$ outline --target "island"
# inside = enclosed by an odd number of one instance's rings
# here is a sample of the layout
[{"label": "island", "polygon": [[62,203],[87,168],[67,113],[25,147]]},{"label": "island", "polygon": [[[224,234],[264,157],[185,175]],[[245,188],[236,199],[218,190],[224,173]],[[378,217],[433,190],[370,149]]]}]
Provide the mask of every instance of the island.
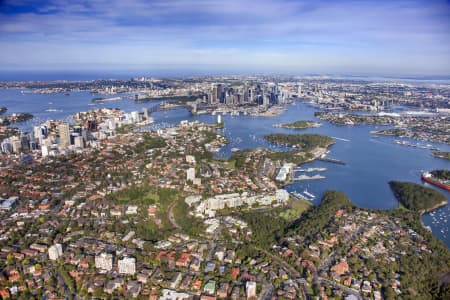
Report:
[{"label": "island", "polygon": [[300,120],[291,123],[281,124],[275,124],[274,127],[278,127],[292,129],[300,129],[313,128],[320,127],[321,125],[321,123],[316,122],[309,120]]},{"label": "island", "polygon": [[447,204],[448,202],[445,196],[437,191],[431,188],[425,187],[414,183],[408,182],[390,181],[389,184],[392,191],[394,195],[397,199],[401,205],[410,210],[417,212],[421,214],[431,211],[439,207]]},{"label": "island", "polygon": [[450,152],[432,152],[432,156],[439,158],[450,160]]},{"label": "island", "polygon": [[91,102],[102,102],[117,101],[122,100],[122,97],[118,96],[120,97],[96,97],[92,98]]},{"label": "island", "polygon": [[289,146],[295,148],[303,149],[308,151],[316,147],[320,147],[325,148],[333,144],[334,140],[330,137],[318,134],[289,134],[276,133],[270,134],[264,136],[265,139],[270,142],[278,145]]}]

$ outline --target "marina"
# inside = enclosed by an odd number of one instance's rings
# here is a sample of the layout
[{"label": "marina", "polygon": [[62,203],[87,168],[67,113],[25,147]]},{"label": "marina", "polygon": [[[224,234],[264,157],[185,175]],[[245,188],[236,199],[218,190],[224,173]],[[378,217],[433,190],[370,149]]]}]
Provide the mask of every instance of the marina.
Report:
[{"label": "marina", "polygon": [[428,149],[436,151],[440,151],[440,148],[434,146],[430,144],[414,143],[403,140],[395,140],[394,143],[398,145],[406,146],[411,147],[415,147],[423,149]]},{"label": "marina", "polygon": [[291,195],[298,199],[310,201],[314,201],[312,200],[316,199],[316,196],[312,194],[305,189],[303,192],[299,192],[295,191],[291,192]]},{"label": "marina", "polygon": [[301,175],[297,177],[296,177],[293,179],[297,181],[308,180],[315,180],[324,179],[327,177],[318,174],[316,175],[311,176],[305,175]]},{"label": "marina", "polygon": [[327,168],[305,168],[307,169],[300,168],[296,168],[295,171],[300,172],[322,172],[327,170]]}]

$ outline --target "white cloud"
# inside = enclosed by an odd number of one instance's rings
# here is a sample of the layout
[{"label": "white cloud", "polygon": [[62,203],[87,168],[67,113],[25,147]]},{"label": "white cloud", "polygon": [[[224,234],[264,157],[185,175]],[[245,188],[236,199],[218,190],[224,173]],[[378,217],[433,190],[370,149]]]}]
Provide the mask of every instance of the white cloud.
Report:
[{"label": "white cloud", "polygon": [[137,0],[123,1],[85,1],[77,2],[66,0],[52,2],[34,12],[19,14],[0,14],[0,46],[4,50],[0,59],[0,67],[29,66],[78,67],[82,65],[142,65],[165,64],[214,65],[222,63],[238,67],[265,67],[275,69],[294,69],[301,68],[350,70],[367,68],[406,71],[450,73],[450,6],[444,1],[435,1],[431,3],[416,1],[393,1],[384,3],[380,1],[336,2],[274,0],[254,1],[212,1],[206,0],[184,1],[141,1]]}]

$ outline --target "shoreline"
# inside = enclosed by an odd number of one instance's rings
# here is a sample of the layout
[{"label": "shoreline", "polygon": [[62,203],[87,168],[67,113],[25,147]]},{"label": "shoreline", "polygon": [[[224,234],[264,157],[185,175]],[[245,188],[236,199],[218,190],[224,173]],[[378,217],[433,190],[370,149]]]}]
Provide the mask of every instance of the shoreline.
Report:
[{"label": "shoreline", "polygon": [[426,225],[425,224],[422,218],[425,214],[428,214],[435,210],[448,204],[448,200],[444,201],[443,201],[427,209],[421,210],[419,212],[419,219],[421,224],[424,229],[429,230],[432,235],[439,239],[441,239],[435,235],[431,229],[431,227]]},{"label": "shoreline", "polygon": [[448,204],[448,200],[445,200],[429,208],[425,209],[419,211],[420,217],[421,217],[425,214],[427,214],[439,208],[447,205]]}]

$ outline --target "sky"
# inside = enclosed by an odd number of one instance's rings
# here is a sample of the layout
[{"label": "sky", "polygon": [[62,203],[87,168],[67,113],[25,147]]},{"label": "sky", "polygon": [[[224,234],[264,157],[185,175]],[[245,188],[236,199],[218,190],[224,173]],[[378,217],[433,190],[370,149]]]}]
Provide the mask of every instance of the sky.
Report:
[{"label": "sky", "polygon": [[0,0],[0,69],[14,71],[131,71],[168,70],[192,71],[212,73],[230,73],[337,74],[432,75],[450,75],[450,1],[382,0],[375,1],[287,0],[99,0],[86,1],[66,0],[33,1],[25,0]]}]

